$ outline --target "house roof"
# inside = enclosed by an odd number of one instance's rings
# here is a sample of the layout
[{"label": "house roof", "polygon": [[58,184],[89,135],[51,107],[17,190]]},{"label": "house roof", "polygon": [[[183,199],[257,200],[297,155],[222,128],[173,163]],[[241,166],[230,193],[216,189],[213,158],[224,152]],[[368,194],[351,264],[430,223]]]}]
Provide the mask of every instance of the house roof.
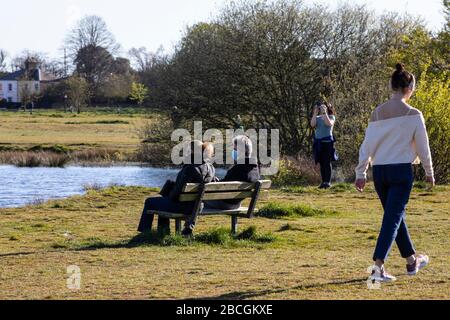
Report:
[{"label": "house roof", "polygon": [[24,70],[20,70],[10,73],[9,73],[0,78],[0,80],[6,81],[10,81],[27,80],[40,81],[40,71],[39,69],[35,69],[30,71],[23,69]]}]

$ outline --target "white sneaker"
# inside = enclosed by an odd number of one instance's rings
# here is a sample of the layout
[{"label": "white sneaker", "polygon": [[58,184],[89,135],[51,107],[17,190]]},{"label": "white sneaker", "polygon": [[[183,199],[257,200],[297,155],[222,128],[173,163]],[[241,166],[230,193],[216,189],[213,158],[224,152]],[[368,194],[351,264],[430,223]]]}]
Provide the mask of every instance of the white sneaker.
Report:
[{"label": "white sneaker", "polygon": [[426,255],[418,255],[416,258],[415,262],[412,264],[407,264],[406,267],[408,276],[409,275],[416,275],[419,271],[421,269],[425,267],[429,264],[429,257]]},{"label": "white sneaker", "polygon": [[389,274],[385,271],[384,266],[381,268],[380,268],[377,266],[373,266],[372,273],[370,277],[370,279],[378,282],[391,282],[396,280],[396,277]]}]

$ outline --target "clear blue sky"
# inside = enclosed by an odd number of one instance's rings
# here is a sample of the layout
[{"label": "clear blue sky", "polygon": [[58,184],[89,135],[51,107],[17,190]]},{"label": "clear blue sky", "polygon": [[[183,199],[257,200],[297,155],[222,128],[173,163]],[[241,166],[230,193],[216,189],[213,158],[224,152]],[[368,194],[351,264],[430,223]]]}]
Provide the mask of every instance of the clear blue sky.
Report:
[{"label": "clear blue sky", "polygon": [[[74,24],[76,20],[87,14],[95,14],[103,17],[106,22],[125,52],[132,47],[139,47],[144,46],[153,51],[162,45],[167,51],[171,51],[174,44],[179,40],[186,25],[207,20],[215,14],[223,4],[230,0],[80,0],[0,0],[0,7],[2,11],[0,22],[0,48],[5,49],[10,55],[14,55],[25,49],[48,53],[50,57],[60,56],[64,37],[68,29]],[[407,12],[416,15],[421,15],[427,22],[430,28],[437,30],[444,22],[441,0],[348,0],[347,2],[360,4],[365,3],[378,12],[389,11]],[[304,0],[308,3],[317,2],[333,6],[342,1],[336,0]]]}]

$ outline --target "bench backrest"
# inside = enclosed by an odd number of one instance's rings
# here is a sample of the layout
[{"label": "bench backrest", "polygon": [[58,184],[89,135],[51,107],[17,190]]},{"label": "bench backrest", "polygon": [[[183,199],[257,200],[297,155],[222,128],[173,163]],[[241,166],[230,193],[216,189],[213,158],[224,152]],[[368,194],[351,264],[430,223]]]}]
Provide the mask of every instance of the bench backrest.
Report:
[{"label": "bench backrest", "polygon": [[[268,189],[270,189],[271,184],[271,180],[261,180],[255,183],[239,182],[217,182],[205,184],[203,190],[202,201],[207,200],[216,200],[239,199],[253,198],[255,195],[255,191],[258,185],[258,197],[263,199],[268,197]],[[180,196],[179,200],[183,202],[190,201],[197,201],[200,192],[202,192],[201,188],[201,184],[188,183],[184,187]]]}]

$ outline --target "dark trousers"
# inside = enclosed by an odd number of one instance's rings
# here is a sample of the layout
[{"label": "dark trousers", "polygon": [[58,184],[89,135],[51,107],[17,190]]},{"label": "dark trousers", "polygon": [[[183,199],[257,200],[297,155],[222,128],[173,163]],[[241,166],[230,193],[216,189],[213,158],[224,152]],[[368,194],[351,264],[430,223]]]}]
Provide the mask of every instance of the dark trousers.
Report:
[{"label": "dark trousers", "polygon": [[331,182],[332,167],[333,151],[333,143],[331,142],[320,142],[321,146],[320,147],[320,151],[318,155],[318,160],[320,165],[320,169],[322,181],[322,183],[325,183],[330,184]]},{"label": "dark trousers", "polygon": [[205,201],[205,208],[215,209],[226,210],[230,210],[239,209],[241,205],[241,202],[240,202],[236,204],[229,203],[221,200],[211,200],[209,201]]},{"label": "dark trousers", "polygon": [[[139,224],[138,229],[139,232],[151,231],[154,215],[155,214],[151,214],[151,210],[164,211],[176,213],[189,214],[192,212],[193,202],[178,202],[170,200],[168,197],[150,197],[145,200],[144,207]],[[170,219],[158,217],[158,230],[164,229],[170,233]]]},{"label": "dark trousers", "polygon": [[374,261],[377,259],[386,260],[394,241],[396,242],[402,257],[406,258],[416,253],[408,231],[405,219],[406,217],[406,209],[413,183],[413,172],[411,164],[393,164],[391,165],[377,165],[373,166],[373,175],[375,187],[382,204],[384,211],[383,221],[373,257]]},{"label": "dark trousers", "polygon": [[[241,203],[233,204],[220,200],[212,200],[208,201],[205,201],[199,214],[200,216],[203,209],[204,208],[226,210],[231,210],[240,208]],[[192,214],[187,217],[185,224],[185,228],[190,228],[188,229],[194,230],[196,225],[196,220]]]}]

